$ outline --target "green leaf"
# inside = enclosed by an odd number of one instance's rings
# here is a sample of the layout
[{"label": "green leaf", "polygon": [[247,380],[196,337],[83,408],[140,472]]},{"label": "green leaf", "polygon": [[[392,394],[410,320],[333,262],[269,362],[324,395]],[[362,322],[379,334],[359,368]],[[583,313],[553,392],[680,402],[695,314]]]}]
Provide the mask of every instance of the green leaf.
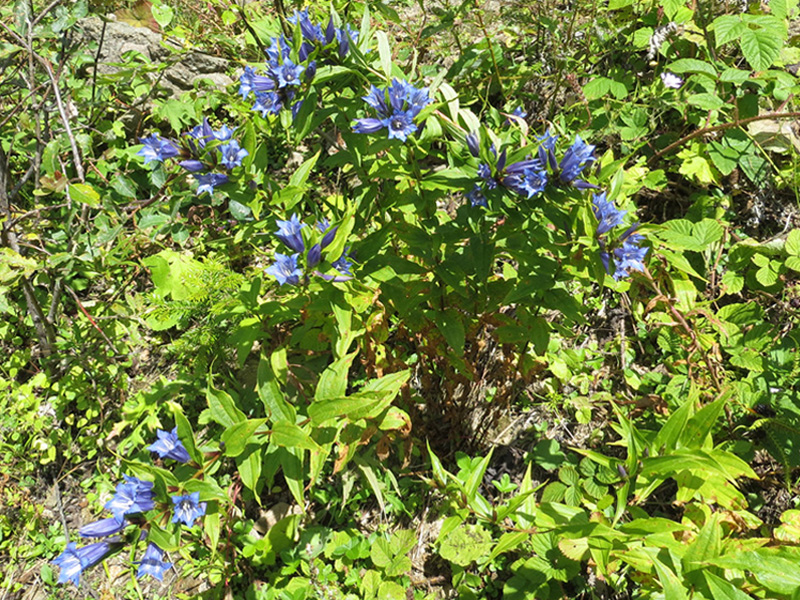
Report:
[{"label": "green leaf", "polygon": [[583,87],[583,92],[586,99],[590,101],[604,97],[605,95],[609,93],[610,89],[611,80],[605,77],[599,77],[592,80]]},{"label": "green leaf", "polygon": [[700,93],[689,96],[687,102],[703,110],[718,110],[725,105],[725,101],[715,94],[711,93]]},{"label": "green leaf", "polygon": [[439,553],[442,558],[462,567],[466,567],[490,552],[493,544],[491,534],[479,524],[462,524],[441,539]]},{"label": "green leaf", "polygon": [[178,437],[186,449],[192,459],[199,464],[203,464],[203,455],[197,450],[191,425],[176,403],[173,407],[173,413],[177,430]]},{"label": "green leaf", "polygon": [[770,0],[769,7],[771,14],[775,17],[782,20],[785,19],[798,9],[798,0]]},{"label": "green leaf", "polygon": [[687,600],[686,590],[673,571],[653,556],[653,565],[664,590],[664,597],[670,600]]},{"label": "green leaf", "polygon": [[209,546],[212,552],[212,559],[216,553],[221,531],[221,514],[216,510],[215,512],[206,514],[203,519],[203,528],[205,533],[209,540]]},{"label": "green leaf", "polygon": [[785,263],[786,267],[795,271],[800,271],[800,257],[796,256],[791,256],[786,259]]},{"label": "green leaf", "polygon": [[707,569],[703,571],[703,575],[713,596],[713,600],[751,600],[751,596],[741,591],[738,587],[731,583],[712,573]]},{"label": "green leaf", "polygon": [[717,220],[710,219],[704,219],[698,223],[695,223],[692,229],[692,235],[702,247],[707,248],[712,244],[720,240],[723,236],[724,230]]},{"label": "green leaf", "polygon": [[304,471],[303,460],[305,455],[305,451],[299,448],[287,447],[277,449],[276,455],[279,459],[287,485],[295,500],[302,509],[305,510],[304,493]]},{"label": "green leaf", "polygon": [[213,421],[227,428],[246,419],[244,413],[236,407],[234,402],[230,395],[223,391],[214,389],[210,382],[206,391],[206,398],[208,403],[210,416]]},{"label": "green leaf", "polygon": [[477,493],[490,462],[493,451],[493,447],[486,456],[481,459],[477,466],[473,469],[464,485],[467,498],[470,502],[474,499]]},{"label": "green leaf", "polygon": [[745,58],[752,68],[757,71],[763,71],[769,68],[778,56],[783,45],[783,39],[768,29],[760,29],[754,30],[746,27],[741,33],[740,41],[740,47]]},{"label": "green leaf", "polygon": [[262,356],[260,360],[257,372],[258,388],[258,394],[270,418],[274,422],[283,421],[294,422],[296,413],[294,408],[285,399],[280,385],[272,367],[271,361]]},{"label": "green leaf", "polygon": [[135,183],[129,178],[123,175],[117,174],[111,179],[111,187],[121,195],[128,198],[135,199],[137,198],[137,193]]},{"label": "green leaf", "polygon": [[430,312],[432,319],[444,337],[448,344],[455,352],[458,356],[462,356],[464,352],[465,338],[465,332],[461,314],[455,309],[449,309],[445,311]]},{"label": "green leaf", "polygon": [[682,563],[684,572],[689,572],[705,568],[707,559],[719,557],[721,553],[721,545],[722,533],[719,521],[719,513],[714,513],[706,522],[695,539],[687,549],[682,559]]},{"label": "green leaf", "polygon": [[71,200],[84,204],[90,207],[97,207],[100,203],[100,196],[89,184],[70,184],[67,188],[68,195]]},{"label": "green leaf", "polygon": [[168,524],[166,529],[162,528],[154,522],[149,525],[148,541],[153,543],[166,552],[175,552],[179,549],[180,543],[180,528],[172,524]]},{"label": "green leaf", "polygon": [[713,78],[717,78],[717,72],[715,68],[707,62],[701,60],[690,58],[682,58],[673,62],[668,65],[667,70],[677,73],[703,73],[708,75]]},{"label": "green leaf", "polygon": [[295,424],[285,421],[273,423],[271,440],[276,446],[295,448],[301,448],[319,452],[321,449],[317,443],[310,437],[308,433]]},{"label": "green leaf", "polygon": [[794,229],[790,231],[787,237],[785,245],[785,249],[788,254],[795,256],[800,256],[800,229]]},{"label": "green leaf", "polygon": [[319,151],[311,157],[303,162],[291,176],[289,180],[289,185],[294,187],[303,188],[307,182],[309,176],[319,157],[320,153]]},{"label": "green leaf", "polygon": [[713,21],[712,26],[715,36],[715,42],[717,48],[726,43],[739,39],[743,31],[747,29],[741,17],[737,15],[722,15]]},{"label": "green leaf", "polygon": [[319,379],[315,394],[315,402],[320,402],[344,397],[347,389],[347,379],[350,366],[357,353],[343,357],[333,362],[324,370]]},{"label": "green leaf", "polygon": [[220,439],[224,446],[224,454],[227,456],[237,456],[241,454],[257,429],[266,424],[267,419],[249,419],[244,421],[236,423],[228,427],[222,434]]},{"label": "green leaf", "polygon": [[388,38],[385,32],[381,30],[376,32],[378,51],[382,69],[388,80],[391,80],[392,76],[392,56]]},{"label": "green leaf", "polygon": [[167,27],[174,17],[174,11],[170,6],[157,1],[151,5],[151,12],[153,17],[161,28]]}]

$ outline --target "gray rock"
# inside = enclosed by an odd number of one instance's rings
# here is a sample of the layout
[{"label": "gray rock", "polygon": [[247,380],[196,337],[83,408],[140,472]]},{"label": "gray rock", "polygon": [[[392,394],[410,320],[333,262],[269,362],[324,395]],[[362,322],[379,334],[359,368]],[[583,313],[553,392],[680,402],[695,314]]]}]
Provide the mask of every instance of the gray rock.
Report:
[{"label": "gray rock", "polygon": [[[224,73],[228,70],[228,61],[224,59],[193,50],[179,55],[166,46],[171,42],[164,40],[163,36],[145,27],[134,27],[123,22],[107,21],[99,56],[97,71],[102,74],[114,74],[122,68],[113,63],[125,63],[124,53],[132,51],[139,53],[147,63],[155,64],[165,62],[171,63],[161,76],[156,70],[149,74],[151,80],[171,96],[178,97],[185,91],[192,89],[201,80],[210,80],[216,87],[227,87],[234,81]],[[79,21],[85,40],[99,44],[104,22],[98,17],[90,17]]]}]

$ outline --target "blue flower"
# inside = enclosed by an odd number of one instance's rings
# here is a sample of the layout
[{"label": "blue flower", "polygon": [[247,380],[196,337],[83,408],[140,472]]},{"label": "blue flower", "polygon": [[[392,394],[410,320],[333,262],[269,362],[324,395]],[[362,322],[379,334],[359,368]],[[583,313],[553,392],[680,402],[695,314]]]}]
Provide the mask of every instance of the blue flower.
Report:
[{"label": "blue flower", "polygon": [[365,133],[369,134],[374,133],[382,129],[385,125],[383,119],[371,118],[364,118],[360,119],[357,119],[353,125],[353,131],[356,133]]},{"label": "blue flower", "polygon": [[173,523],[183,522],[188,527],[192,527],[196,519],[206,514],[206,502],[199,503],[199,492],[194,492],[187,495],[181,496],[173,496],[172,501],[174,505],[174,514],[172,520]]},{"label": "blue flower", "polygon": [[648,248],[639,246],[644,239],[642,235],[634,233],[629,229],[620,239],[625,238],[622,245],[614,250],[614,263],[615,269],[613,275],[614,279],[618,281],[634,271],[644,272],[645,268],[643,261],[648,251]]},{"label": "blue flower", "polygon": [[369,93],[365,96],[361,98],[383,118],[389,116],[390,112],[386,102],[386,95],[384,90],[380,90],[373,85],[372,85]]},{"label": "blue flower", "polygon": [[279,228],[275,233],[275,236],[288,247],[298,253],[304,252],[305,246],[301,231],[305,224],[301,223],[298,216],[295,213],[289,220],[283,221],[279,220],[276,222]]},{"label": "blue flower", "polygon": [[275,277],[280,285],[288,284],[293,285],[298,285],[303,272],[297,265],[299,254],[294,254],[290,256],[284,255],[280,253],[275,253],[275,263],[265,270],[266,273]]},{"label": "blue flower", "polygon": [[197,196],[207,191],[211,196],[215,187],[228,182],[229,180],[228,176],[224,174],[212,173],[206,174],[193,174],[194,178],[198,181]]},{"label": "blue flower", "polygon": [[241,165],[244,157],[248,156],[249,152],[246,150],[241,148],[236,140],[231,140],[230,142],[224,145],[219,148],[222,156],[221,162],[228,170]]},{"label": "blue flower", "polygon": [[479,136],[477,132],[472,132],[466,135],[466,144],[468,149],[470,153],[473,157],[478,158],[480,153],[480,140]]},{"label": "blue flower", "polygon": [[485,182],[487,188],[491,190],[497,188],[497,180],[493,177],[491,169],[489,165],[484,163],[481,163],[478,168],[477,173],[480,178]]},{"label": "blue flower", "polygon": [[123,519],[121,522],[114,518],[107,518],[85,525],[78,530],[81,537],[90,538],[94,538],[105,537],[116,534],[120,532],[127,527],[128,523]]},{"label": "blue flower", "polygon": [[349,252],[350,248],[347,247],[341,257],[332,263],[332,266],[338,271],[344,275],[351,276],[352,274],[351,269],[353,265],[353,261],[349,260]]},{"label": "blue flower", "polygon": [[539,137],[539,136],[536,137],[537,141],[541,142],[538,151],[539,162],[543,165],[548,165],[553,172],[557,171],[558,165],[555,155],[555,145],[559,136],[553,136],[548,129],[543,136]]},{"label": "blue flower", "polygon": [[345,57],[349,51],[351,42],[358,42],[359,32],[353,28],[348,23],[342,28],[336,28],[335,35],[339,43],[338,50],[340,57]]},{"label": "blue flower", "polygon": [[148,450],[155,452],[162,458],[170,458],[182,463],[188,463],[191,459],[186,449],[178,437],[177,430],[177,426],[169,432],[161,430],[157,430],[157,441],[148,446]]},{"label": "blue flower", "polygon": [[110,511],[118,522],[123,523],[125,515],[145,512],[154,508],[153,493],[152,491],[153,483],[124,475],[125,482],[117,485],[115,495],[105,505],[105,509]]},{"label": "blue flower", "polygon": [[528,115],[528,113],[524,111],[522,107],[517,107],[510,113],[513,117],[511,118],[506,117],[505,123],[510,124],[517,120],[513,118],[514,117],[524,120]]},{"label": "blue flower", "polygon": [[538,160],[535,159],[518,162],[508,166],[506,170],[507,175],[502,178],[501,183],[509,189],[527,198],[531,198],[544,190],[547,183],[547,173],[542,169]]},{"label": "blue flower", "polygon": [[167,159],[176,157],[180,154],[180,150],[172,141],[165,139],[154,134],[148,137],[140,138],[140,142],[145,146],[137,152],[137,155],[143,156],[145,165],[153,161],[162,162]]},{"label": "blue flower", "polygon": [[353,131],[357,133],[375,133],[383,128],[389,129],[389,139],[398,139],[405,142],[409,136],[416,131],[417,127],[413,120],[431,101],[427,88],[416,88],[405,80],[394,79],[385,92],[372,85],[369,93],[362,99],[377,113],[379,118],[367,118],[357,119],[353,125]]},{"label": "blue flower", "polygon": [[51,562],[60,567],[60,572],[58,583],[65,583],[70,581],[78,587],[80,583],[80,576],[84,570],[96,564],[111,550],[111,546],[106,542],[99,542],[77,549],[75,542],[69,542],[65,551]]},{"label": "blue flower", "polygon": [[327,218],[323,218],[316,223],[318,230],[324,234],[323,238],[321,242],[321,246],[323,249],[332,243],[338,230],[338,226],[331,227],[329,222]]},{"label": "blue flower", "polygon": [[251,110],[261,112],[263,118],[270,114],[278,114],[283,106],[283,100],[276,92],[256,92],[256,101]]},{"label": "blue flower", "polygon": [[585,168],[593,163],[595,159],[593,155],[596,146],[587,144],[581,139],[579,135],[576,135],[575,141],[566,152],[559,165],[559,178],[563,184],[571,183],[580,189],[588,187],[595,187],[581,180],[577,180],[577,178]]},{"label": "blue flower", "polygon": [[476,184],[473,189],[473,190],[466,194],[466,198],[470,200],[471,206],[476,207],[488,207],[488,204],[482,189]]},{"label": "blue flower", "polygon": [[599,194],[595,194],[593,198],[593,211],[599,222],[596,231],[596,235],[600,236],[608,232],[615,227],[623,224],[623,218],[627,211],[620,210],[616,209],[613,202],[606,200],[606,191]]},{"label": "blue flower", "polygon": [[146,575],[150,575],[160,581],[163,581],[163,575],[168,569],[172,567],[172,563],[165,562],[163,559],[164,552],[155,544],[149,543],[141,561],[138,561],[139,567],[137,571],[137,580]]},{"label": "blue flower", "polygon": [[188,159],[179,162],[179,165],[186,170],[192,173],[200,172],[206,169],[206,165],[199,160],[195,159]]},{"label": "blue flower", "polygon": [[413,123],[413,115],[409,112],[397,111],[390,117],[388,117],[382,121],[383,125],[389,129],[389,139],[398,139],[404,142],[407,140],[408,136],[412,134],[417,130],[417,126]]},{"label": "blue flower", "polygon": [[272,71],[277,81],[278,88],[285,88],[289,86],[297,86],[301,85],[300,76],[305,68],[303,65],[295,65],[291,60],[286,59],[282,65],[275,67]]},{"label": "blue flower", "polygon": [[295,11],[293,15],[287,18],[288,21],[293,24],[300,24],[301,33],[304,39],[308,40],[310,42],[325,42],[325,37],[323,34],[321,26],[311,22],[308,12],[308,8],[301,11]]}]

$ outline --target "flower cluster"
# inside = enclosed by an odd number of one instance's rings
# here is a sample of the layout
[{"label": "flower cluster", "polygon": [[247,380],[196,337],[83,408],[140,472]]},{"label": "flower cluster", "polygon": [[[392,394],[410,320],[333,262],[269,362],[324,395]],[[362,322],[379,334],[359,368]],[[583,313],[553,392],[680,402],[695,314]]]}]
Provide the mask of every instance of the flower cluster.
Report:
[{"label": "flower cluster", "polygon": [[334,61],[334,57],[343,58],[349,53],[351,41],[356,42],[359,34],[348,25],[343,28],[336,28],[332,14],[324,33],[321,25],[312,22],[307,10],[295,12],[287,21],[299,27],[302,39],[298,53],[293,60],[293,39],[282,36],[270,39],[270,44],[265,50],[267,56],[265,74],[259,74],[252,68],[248,66],[240,78],[239,94],[246,100],[252,93],[255,98],[253,110],[261,113],[265,117],[269,114],[277,114],[285,107],[290,106],[294,117],[302,105],[302,100],[294,102],[297,90],[304,82],[311,82],[316,74],[318,59],[326,63]]},{"label": "flower cluster", "polygon": [[[278,220],[277,224],[279,228],[274,234],[280,241],[294,252],[291,256],[275,252],[275,262],[264,271],[275,277],[280,285],[288,284],[298,285],[305,272],[298,265],[298,260],[301,255],[306,253],[306,244],[303,238],[302,230],[305,226],[296,214],[288,220],[284,221]],[[336,235],[337,227],[332,227],[325,218],[316,223],[317,231],[322,235],[321,240],[311,245],[306,256],[306,265],[308,269],[313,269],[322,261],[322,251],[332,243]],[[345,281],[352,278],[351,268],[353,263],[348,258],[348,248],[338,259],[331,263],[334,269],[339,272],[340,276],[326,275],[316,270],[312,273],[329,281]]]},{"label": "flower cluster", "polygon": [[[555,158],[555,146],[558,136],[552,136],[549,131],[537,139],[540,143],[536,157],[528,157],[523,160],[507,164],[507,150],[503,149],[499,154],[493,144],[489,149],[493,160],[479,163],[477,173],[480,180],[466,196],[474,206],[487,206],[485,191],[496,189],[500,185],[509,190],[526,198],[531,198],[541,193],[548,183],[548,171],[557,176],[559,181],[565,185],[571,185],[578,189],[596,188],[578,177],[595,160],[594,153],[595,146],[587,144],[577,135],[572,145],[568,148],[560,162]],[[467,149],[474,158],[481,158],[481,150],[480,139],[474,131],[466,136]]]},{"label": "flower cluster", "polygon": [[640,245],[644,238],[641,234],[635,233],[638,223],[631,226],[617,239],[617,247],[610,252],[605,237],[612,229],[623,224],[623,218],[626,212],[615,207],[613,202],[606,199],[606,193],[594,194],[592,208],[598,223],[596,234],[600,248],[600,257],[607,272],[613,275],[614,279],[618,281],[633,271],[643,272],[645,268],[643,261],[649,249]]},{"label": "flower cluster", "polygon": [[[73,542],[69,542],[63,553],[53,560],[54,564],[60,567],[59,583],[73,582],[78,587],[82,572],[124,547],[125,543],[119,534],[132,525],[137,524],[141,530],[139,536],[127,536],[127,539],[146,539],[148,522],[144,514],[156,508],[153,483],[133,476],[123,475],[124,482],[117,485],[115,493],[103,507],[113,515],[86,525],[79,529],[79,535],[84,538],[108,538],[80,548]],[[195,492],[185,495],[172,496],[173,512],[172,522],[192,527],[197,519],[206,513],[206,502],[199,502],[199,492]],[[147,448],[156,453],[163,459],[167,458],[182,463],[191,462],[190,455],[179,439],[176,428],[169,432],[158,430],[157,440]],[[137,579],[149,574],[160,581],[172,564],[164,560],[164,551],[151,541],[138,564]],[[160,506],[167,506],[162,502]]]},{"label": "flower cluster", "polygon": [[409,136],[417,131],[417,126],[414,122],[415,117],[432,101],[426,88],[417,88],[403,80],[394,79],[386,90],[381,90],[372,85],[369,93],[362,99],[377,113],[378,118],[371,117],[358,119],[353,123],[353,131],[357,133],[375,133],[384,128],[388,129],[390,139],[398,139],[405,142]]},{"label": "flower cluster", "polygon": [[[162,162],[170,158],[180,159],[178,164],[192,175],[198,181],[197,195],[207,192],[211,195],[215,187],[229,181],[228,172],[242,164],[242,160],[249,154],[232,136],[235,130],[224,125],[218,130],[213,130],[206,118],[204,122],[182,136],[182,145],[154,134],[140,139],[143,147],[136,153],[144,158],[145,165],[151,162]],[[214,171],[221,168],[227,172],[222,173]]]},{"label": "flower cluster", "polygon": [[351,42],[357,42],[359,33],[348,24],[341,28],[335,26],[333,15],[330,16],[324,33],[321,25],[315,24],[311,21],[307,9],[300,11],[296,11],[288,20],[291,24],[299,25],[303,40],[299,52],[299,59],[304,62],[317,51],[322,59],[331,63],[334,59],[333,52],[337,54],[341,60],[349,54]]}]

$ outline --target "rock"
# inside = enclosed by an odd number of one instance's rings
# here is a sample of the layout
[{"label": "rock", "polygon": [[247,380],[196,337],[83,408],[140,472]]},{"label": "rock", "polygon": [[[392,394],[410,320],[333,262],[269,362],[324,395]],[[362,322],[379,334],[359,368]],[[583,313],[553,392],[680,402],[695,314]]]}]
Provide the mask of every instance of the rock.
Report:
[{"label": "rock", "polygon": [[103,35],[103,21],[98,17],[90,17],[79,21],[85,40],[99,44],[102,35],[103,40],[98,63],[98,74],[113,74],[122,69],[113,63],[125,63],[124,53],[132,51],[141,54],[147,62],[156,63],[175,60],[161,76],[155,72],[149,74],[151,80],[173,97],[179,97],[183,92],[194,88],[195,84],[201,80],[210,80],[216,87],[226,87],[232,84],[233,80],[225,74],[228,68],[229,61],[193,50],[181,55],[172,52],[165,44],[163,36],[145,27],[135,27],[122,22],[108,21]]}]

